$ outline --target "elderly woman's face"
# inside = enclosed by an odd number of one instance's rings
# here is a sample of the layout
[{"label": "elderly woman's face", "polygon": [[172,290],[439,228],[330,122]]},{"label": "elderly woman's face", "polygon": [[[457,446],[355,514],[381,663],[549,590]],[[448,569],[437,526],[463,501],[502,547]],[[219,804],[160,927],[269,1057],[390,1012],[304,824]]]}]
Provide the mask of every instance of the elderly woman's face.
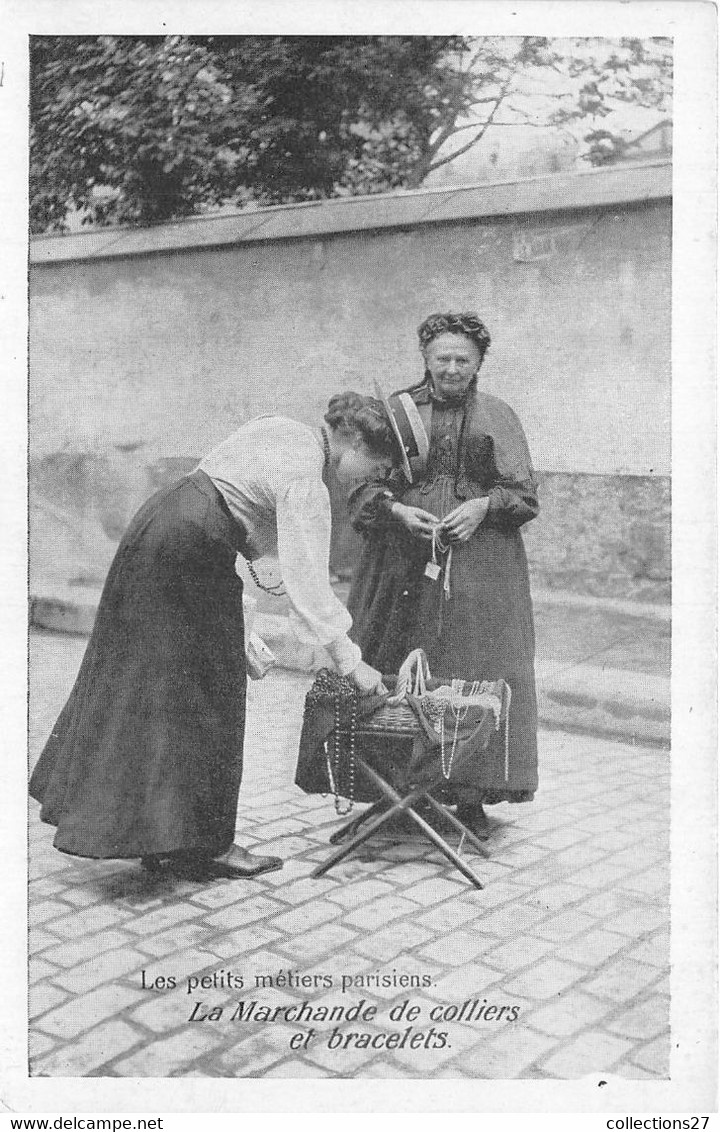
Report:
[{"label": "elderly woman's face", "polygon": [[438,397],[453,399],[463,396],[467,391],[480,366],[481,360],[480,352],[475,342],[464,335],[447,332],[438,336],[429,343],[424,352],[427,368],[430,374],[434,392]]}]

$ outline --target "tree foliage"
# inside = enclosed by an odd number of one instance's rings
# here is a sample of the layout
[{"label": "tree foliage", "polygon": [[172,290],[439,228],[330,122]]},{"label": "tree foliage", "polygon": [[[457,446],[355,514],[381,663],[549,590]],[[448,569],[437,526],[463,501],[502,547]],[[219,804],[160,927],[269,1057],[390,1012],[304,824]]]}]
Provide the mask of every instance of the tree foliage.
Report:
[{"label": "tree foliage", "polygon": [[[568,123],[604,113],[612,101],[657,100],[670,56],[650,53],[645,41],[621,41],[604,55],[584,56],[551,41],[535,38],[386,36],[290,37],[97,36],[83,37],[40,36],[31,38],[31,227],[36,232],[64,228],[69,209],[93,224],[150,223],[206,211],[223,204],[278,203],[417,186],[432,171],[478,143],[492,124],[516,125],[519,121]],[[531,83],[545,80],[554,76],[553,93],[539,101]]]}]

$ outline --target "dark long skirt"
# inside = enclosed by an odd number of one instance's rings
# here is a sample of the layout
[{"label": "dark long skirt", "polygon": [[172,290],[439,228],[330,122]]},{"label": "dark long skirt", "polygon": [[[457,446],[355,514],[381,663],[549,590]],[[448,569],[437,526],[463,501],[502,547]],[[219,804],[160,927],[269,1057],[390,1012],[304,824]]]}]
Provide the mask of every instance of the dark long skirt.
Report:
[{"label": "dark long skirt", "polygon": [[32,775],[29,792],[42,804],[41,819],[57,827],[55,847],[69,853],[96,858],[128,858],[193,849],[218,856],[232,845],[242,769],[246,682],[241,580],[233,567],[243,536],[218,492],[204,473],[197,473],[158,493],[141,508],[121,541],[106,581],[94,627],[76,683]]},{"label": "dark long skirt", "polygon": [[[537,711],[534,670],[535,639],[527,562],[521,535],[515,530],[482,525],[467,543],[454,543],[450,575],[450,597],[446,600],[442,581],[424,577],[430,546],[395,527],[382,534],[367,536],[354,576],[348,605],[353,618],[352,634],[367,661],[385,673],[394,673],[413,648],[422,648],[426,651],[432,675],[442,679],[505,680],[511,688],[508,782],[498,783],[494,778],[477,782],[477,796],[487,802],[531,800],[537,787]],[[451,498],[442,479],[433,493],[407,493],[403,500],[444,516],[458,501]]]}]

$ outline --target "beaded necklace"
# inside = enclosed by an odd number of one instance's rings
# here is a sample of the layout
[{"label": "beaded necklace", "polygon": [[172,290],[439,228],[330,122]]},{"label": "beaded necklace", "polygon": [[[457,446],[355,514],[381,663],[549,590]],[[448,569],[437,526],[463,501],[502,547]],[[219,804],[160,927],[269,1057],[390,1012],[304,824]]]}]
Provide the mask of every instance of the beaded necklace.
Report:
[{"label": "beaded necklace", "polygon": [[[431,722],[439,724],[441,763],[444,778],[449,781],[457,748],[459,727],[466,717],[470,707],[470,698],[476,696],[480,688],[480,681],[474,681],[471,686],[467,698],[464,694],[464,680],[453,679],[450,688],[442,688],[433,693],[423,696],[421,702],[423,712]],[[448,708],[452,712],[455,722],[451,749],[448,757],[446,746],[445,727],[445,718]]]},{"label": "beaded necklace", "polygon": [[[328,780],[333,791],[336,814],[343,816],[353,810],[355,786],[355,766],[358,700],[357,689],[351,680],[327,669],[321,669],[306,697],[306,709],[318,706],[328,706],[328,701],[332,702],[334,714],[334,726],[332,740],[332,753],[329,748],[330,744],[326,743],[325,750],[327,762]],[[341,796],[341,774],[344,762],[347,768],[346,789]],[[343,750],[342,734],[343,716],[347,729],[347,749]]]},{"label": "beaded necklace", "polygon": [[[262,591],[272,596],[277,597],[285,596],[287,592],[284,587],[282,581],[272,585],[265,585],[260,579],[251,561],[247,556],[243,555],[251,577],[256,586]],[[324,463],[324,470],[328,468],[330,461],[330,449],[329,440],[326,429],[322,426],[321,430],[323,443]]]}]

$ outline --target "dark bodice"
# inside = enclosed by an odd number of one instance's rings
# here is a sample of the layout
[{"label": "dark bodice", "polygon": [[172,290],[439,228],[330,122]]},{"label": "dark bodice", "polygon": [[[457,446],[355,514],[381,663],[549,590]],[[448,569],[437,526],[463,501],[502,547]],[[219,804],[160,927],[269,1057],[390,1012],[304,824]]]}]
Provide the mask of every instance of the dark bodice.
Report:
[{"label": "dark bodice", "polygon": [[432,482],[439,476],[450,476],[454,478],[457,474],[460,442],[464,413],[464,403],[453,405],[434,402],[432,409],[431,435],[426,480]]}]

